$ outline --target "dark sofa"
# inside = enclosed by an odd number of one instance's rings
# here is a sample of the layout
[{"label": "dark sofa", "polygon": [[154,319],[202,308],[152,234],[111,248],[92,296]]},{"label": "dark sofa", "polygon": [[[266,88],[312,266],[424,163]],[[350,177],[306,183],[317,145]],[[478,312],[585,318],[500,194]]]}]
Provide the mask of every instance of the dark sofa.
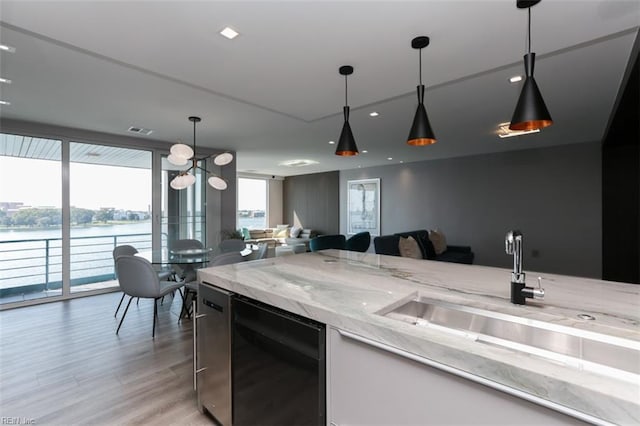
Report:
[{"label": "dark sofa", "polygon": [[437,255],[432,243],[429,239],[427,230],[417,230],[408,232],[398,233],[391,235],[380,236],[374,238],[375,253],[385,255],[400,256],[399,245],[399,241],[400,237],[405,237],[412,236],[417,242],[422,254],[423,259],[468,264],[472,264],[474,259],[474,254],[469,246],[461,246],[447,245],[447,249],[439,255]]}]

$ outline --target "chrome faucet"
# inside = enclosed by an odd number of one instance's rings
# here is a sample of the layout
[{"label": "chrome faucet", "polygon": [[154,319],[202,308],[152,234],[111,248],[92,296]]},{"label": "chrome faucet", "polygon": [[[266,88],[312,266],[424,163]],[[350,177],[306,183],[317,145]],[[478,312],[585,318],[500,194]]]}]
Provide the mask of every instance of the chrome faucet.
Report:
[{"label": "chrome faucet", "polygon": [[522,244],[523,236],[521,232],[517,230],[511,230],[506,234],[505,241],[505,249],[507,254],[514,256],[514,263],[513,271],[511,275],[511,303],[518,304],[525,304],[526,298],[536,298],[540,299],[544,298],[544,290],[541,286],[541,278],[538,278],[538,288],[526,287],[525,282],[525,278],[526,274],[522,271]]}]

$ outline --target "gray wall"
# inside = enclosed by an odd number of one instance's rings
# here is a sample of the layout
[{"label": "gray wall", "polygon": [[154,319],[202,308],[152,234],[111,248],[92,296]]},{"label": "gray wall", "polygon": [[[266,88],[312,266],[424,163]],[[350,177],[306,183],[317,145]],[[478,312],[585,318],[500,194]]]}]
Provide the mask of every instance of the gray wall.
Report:
[{"label": "gray wall", "polygon": [[504,236],[509,229],[520,229],[524,236],[524,271],[539,271],[597,278],[601,277],[602,234],[601,191],[601,146],[595,142],[476,156],[340,171],[340,231],[346,235],[346,188],[348,179],[381,178],[381,226],[383,235],[404,231],[439,228],[445,235],[449,244],[471,246],[475,254],[475,264],[505,267],[511,267],[513,261],[504,252]]},{"label": "gray wall", "polygon": [[279,179],[268,179],[268,215],[268,227],[275,227],[279,224],[287,223],[283,221],[283,180]]},{"label": "gray wall", "polygon": [[283,186],[284,221],[289,224],[313,229],[322,234],[335,234],[339,232],[340,224],[339,172],[332,172],[286,177]]}]

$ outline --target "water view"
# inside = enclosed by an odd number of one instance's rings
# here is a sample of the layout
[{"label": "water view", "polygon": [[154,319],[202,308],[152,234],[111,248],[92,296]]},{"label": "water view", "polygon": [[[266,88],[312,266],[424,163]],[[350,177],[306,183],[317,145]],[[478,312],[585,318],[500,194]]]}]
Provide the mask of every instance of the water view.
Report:
[{"label": "water view", "polygon": [[250,229],[262,229],[266,228],[266,219],[263,215],[263,217],[238,217],[238,228],[243,228],[244,227]]},{"label": "water view", "polygon": [[[20,228],[16,229],[0,229],[0,298],[8,295],[59,289],[62,285],[62,241],[60,228]],[[151,248],[151,223],[147,221],[137,221],[133,223],[121,224],[105,224],[91,226],[71,227],[71,285],[75,286],[114,279],[112,252],[115,245],[130,244],[141,250]]]}]

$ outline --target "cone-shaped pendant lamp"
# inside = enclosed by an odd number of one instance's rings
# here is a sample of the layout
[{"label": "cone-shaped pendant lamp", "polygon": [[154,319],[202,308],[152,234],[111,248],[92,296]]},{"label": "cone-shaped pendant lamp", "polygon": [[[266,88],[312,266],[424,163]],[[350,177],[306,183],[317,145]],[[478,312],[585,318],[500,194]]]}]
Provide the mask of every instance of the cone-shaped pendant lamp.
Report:
[{"label": "cone-shaped pendant lamp", "polygon": [[424,47],[428,46],[430,41],[429,37],[423,36],[412,39],[411,46],[415,49],[419,50],[419,84],[417,87],[417,94],[419,103],[417,108],[407,142],[408,145],[419,146],[429,145],[435,143],[436,139],[428,119],[424,102],[425,87],[422,83],[421,51]]},{"label": "cone-shaped pendant lamp", "polygon": [[341,156],[354,156],[359,154],[356,144],[349,122],[349,110],[347,94],[347,76],[353,74],[353,66],[345,65],[339,68],[339,73],[345,76],[345,106],[343,107],[344,121],[343,127],[340,135],[335,154]]},{"label": "cone-shaped pendant lamp", "polygon": [[535,53],[531,53],[531,12],[530,8],[541,0],[517,0],[517,8],[528,8],[528,31],[527,35],[528,45],[528,51],[524,58],[525,73],[526,77],[509,128],[512,130],[518,130],[527,131],[541,129],[550,126],[553,122],[537,84],[533,76],[535,63]]}]

